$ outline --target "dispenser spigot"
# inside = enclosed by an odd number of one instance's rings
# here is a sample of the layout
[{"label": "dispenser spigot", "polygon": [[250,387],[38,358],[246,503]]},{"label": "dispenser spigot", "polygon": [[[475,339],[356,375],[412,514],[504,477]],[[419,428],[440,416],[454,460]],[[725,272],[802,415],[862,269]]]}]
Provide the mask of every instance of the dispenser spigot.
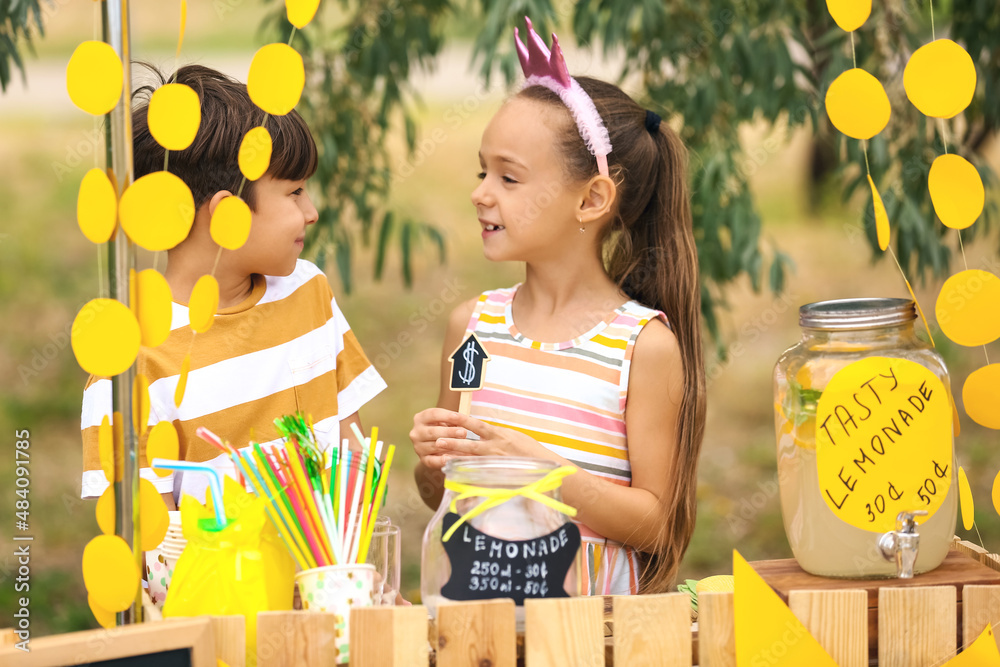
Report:
[{"label": "dispenser spigot", "polygon": [[897,515],[896,530],[885,533],[880,536],[878,543],[883,557],[887,560],[895,560],[897,567],[897,577],[906,579],[913,578],[915,562],[919,551],[919,535],[916,531],[917,524],[914,517],[921,516],[927,516],[928,512],[923,510],[901,512]]}]

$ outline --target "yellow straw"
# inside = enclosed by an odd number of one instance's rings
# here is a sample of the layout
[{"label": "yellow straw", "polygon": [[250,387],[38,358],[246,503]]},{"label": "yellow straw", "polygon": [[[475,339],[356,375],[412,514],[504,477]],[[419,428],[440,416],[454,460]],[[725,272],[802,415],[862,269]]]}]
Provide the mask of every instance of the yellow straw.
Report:
[{"label": "yellow straw", "polygon": [[365,563],[373,533],[379,508],[381,505],[386,491],[388,475],[394,457],[395,445],[389,445],[385,463],[382,469],[381,476],[378,484],[372,509],[376,516],[372,520],[368,522],[368,531],[362,535],[363,539],[359,556],[357,563]]},{"label": "yellow straw", "polygon": [[[372,498],[372,491],[374,467],[374,439],[377,429],[373,429],[373,439],[368,449],[368,455],[362,500],[360,509],[361,515],[360,535],[364,535],[367,533],[369,521],[369,510],[371,506]],[[363,563],[365,561],[358,561]]]}]

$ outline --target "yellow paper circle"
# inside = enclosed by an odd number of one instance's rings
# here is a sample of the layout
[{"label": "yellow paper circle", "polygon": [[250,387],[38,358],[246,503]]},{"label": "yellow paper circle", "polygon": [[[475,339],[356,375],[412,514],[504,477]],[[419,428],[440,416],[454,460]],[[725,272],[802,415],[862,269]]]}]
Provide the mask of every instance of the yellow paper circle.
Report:
[{"label": "yellow paper circle", "polygon": [[890,230],[888,218],[886,210],[882,200],[873,180],[868,174],[868,181],[872,190],[873,200],[873,207],[876,226],[878,244],[882,252],[886,250],[890,241]]},{"label": "yellow paper circle", "polygon": [[149,131],[159,144],[169,150],[179,151],[188,148],[195,138],[201,122],[201,105],[197,93],[186,84],[168,83],[155,90],[150,99],[148,109],[148,123]]},{"label": "yellow paper circle", "polygon": [[1000,337],[1000,278],[986,271],[971,268],[953,275],[946,280],[938,296],[936,304],[936,316],[938,324],[945,335],[954,342],[964,346],[978,346],[987,344]]},{"label": "yellow paper circle", "polygon": [[112,376],[123,372],[135,362],[140,346],[140,332],[138,323],[132,311],[119,301],[111,299],[94,299],[83,306],[74,320],[71,331],[71,344],[78,363],[86,372],[100,376]]},{"label": "yellow paper circle", "polygon": [[[179,455],[179,439],[176,429],[170,421],[160,421],[151,429],[146,446],[146,455],[147,465],[151,465],[152,459],[159,458],[177,460]],[[170,470],[154,468],[154,472],[159,476],[164,477],[171,474]]]},{"label": "yellow paper circle", "polygon": [[207,274],[199,278],[192,291],[189,306],[190,327],[197,333],[204,333],[210,329],[214,321],[214,317],[218,309],[219,297],[219,286],[217,280],[212,276]]},{"label": "yellow paper circle", "polygon": [[976,70],[970,55],[958,44],[948,39],[938,39],[921,47],[912,54],[904,69],[903,84],[908,98],[919,111],[929,117],[949,119],[963,111],[971,102],[976,86]]},{"label": "yellow paper circle", "polygon": [[113,431],[109,418],[106,414],[102,420],[101,424],[98,428],[98,447],[100,464],[107,481],[111,484],[114,480],[114,454]]},{"label": "yellow paper circle", "polygon": [[83,577],[86,588],[96,604],[110,612],[119,612],[129,607],[135,600],[140,577],[132,551],[123,539],[114,535],[101,535],[92,539],[85,547],[82,561]]},{"label": "yellow paper circle", "polygon": [[285,0],[288,21],[298,29],[304,28],[313,18],[319,5],[319,0]]},{"label": "yellow paper circle", "polygon": [[97,523],[103,535],[115,535],[115,524],[116,514],[114,486],[109,484],[98,500],[96,506],[96,515]]},{"label": "yellow paper circle", "polygon": [[141,546],[144,551],[151,551],[161,544],[166,534],[169,524],[169,516],[167,508],[160,493],[148,479],[142,478],[140,482],[140,510]]},{"label": "yellow paper circle", "polygon": [[831,83],[825,99],[826,110],[833,125],[843,134],[859,140],[867,140],[879,133],[888,123],[891,111],[889,100],[882,85],[874,76],[858,67],[844,72]]},{"label": "yellow paper circle", "polygon": [[242,174],[250,181],[255,181],[265,174],[269,166],[272,152],[272,139],[266,127],[260,126],[250,129],[242,140],[238,155],[238,164]]},{"label": "yellow paper circle", "polygon": [[299,101],[305,83],[304,65],[301,57],[295,49],[283,43],[271,43],[259,49],[252,60],[247,80],[248,93],[255,104],[268,113],[275,115],[285,115],[291,111]]},{"label": "yellow paper circle", "polygon": [[862,26],[871,14],[872,0],[827,0],[828,11],[839,27],[846,32],[853,32]]},{"label": "yellow paper circle", "polygon": [[116,614],[101,607],[94,601],[94,597],[88,594],[88,603],[93,614],[98,622],[103,628],[108,629],[116,627]]},{"label": "yellow paper circle", "polygon": [[80,185],[77,203],[77,219],[80,228],[85,237],[93,243],[100,244],[108,241],[115,230],[117,215],[117,197],[115,188],[104,171],[98,168],[92,168],[84,176]]},{"label": "yellow paper circle", "polygon": [[833,514],[851,526],[878,533],[894,530],[898,512],[923,508],[931,518],[946,499],[953,477],[952,407],[948,392],[943,383],[931,370],[912,360],[875,356],[854,362],[837,371],[818,400],[816,414],[816,462],[820,494]]},{"label": "yellow paper circle", "polygon": [[181,370],[175,392],[174,398],[175,402],[175,406],[179,408],[182,402],[185,393],[187,381],[191,363],[191,358],[190,354],[186,354],[182,362]]},{"label": "yellow paper circle", "polygon": [[76,48],[69,61],[66,74],[67,90],[72,101],[80,109],[93,115],[103,115],[109,113],[117,104],[123,90],[123,69],[121,61],[112,47],[104,42],[96,41],[85,41]]},{"label": "yellow paper circle", "polygon": [[951,153],[937,156],[931,166],[928,178],[928,188],[936,214],[945,226],[954,229],[964,229],[972,225],[981,214],[985,203],[985,189],[979,173],[973,165],[963,157]]},{"label": "yellow paper circle", "polygon": [[1000,364],[994,363],[974,370],[967,378],[963,386],[962,397],[965,410],[971,419],[982,426],[993,429],[1000,429],[1000,412],[997,408],[1000,404]]},{"label": "yellow paper circle", "polygon": [[145,432],[147,428],[150,408],[149,395],[149,381],[147,377],[141,373],[137,373],[134,378],[133,385],[132,406],[133,416],[133,427],[136,433],[141,437]]},{"label": "yellow paper circle", "polygon": [[959,467],[958,474],[960,504],[962,520],[965,530],[971,530],[974,523],[974,504],[971,489],[964,468]]},{"label": "yellow paper circle", "polygon": [[136,281],[137,285],[136,290],[137,297],[134,302],[142,338],[142,345],[149,347],[156,347],[164,342],[170,334],[172,317],[172,295],[170,287],[163,275],[154,269],[146,269],[137,274]]},{"label": "yellow paper circle", "polygon": [[133,241],[146,250],[158,251],[171,249],[187,237],[194,219],[195,205],[190,189],[180,178],[170,172],[161,171],[148,174],[136,180],[123,194],[119,206],[119,216],[124,230]]},{"label": "yellow paper circle", "polygon": [[1000,474],[998,474],[994,481],[992,489],[992,500],[994,508],[1000,514]]},{"label": "yellow paper circle", "polygon": [[220,201],[212,215],[210,225],[210,233],[213,240],[222,247],[229,250],[235,250],[243,246],[249,236],[252,218],[252,214],[248,206],[241,198],[234,196],[229,196]]}]

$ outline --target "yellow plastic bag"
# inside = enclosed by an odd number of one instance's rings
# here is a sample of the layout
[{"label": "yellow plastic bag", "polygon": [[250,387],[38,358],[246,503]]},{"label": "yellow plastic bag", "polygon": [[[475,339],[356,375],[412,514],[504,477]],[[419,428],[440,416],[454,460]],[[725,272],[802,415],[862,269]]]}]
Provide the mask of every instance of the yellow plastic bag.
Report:
[{"label": "yellow plastic bag", "polygon": [[265,500],[248,493],[236,482],[227,476],[223,494],[228,526],[216,531],[216,522],[210,499],[207,508],[190,496],[183,496],[181,503],[182,526],[187,545],[176,564],[163,610],[163,617],[210,615],[245,615],[246,621],[247,665],[256,665],[256,623],[258,611],[292,610],[293,603],[295,565],[275,529],[267,519],[264,509]]}]

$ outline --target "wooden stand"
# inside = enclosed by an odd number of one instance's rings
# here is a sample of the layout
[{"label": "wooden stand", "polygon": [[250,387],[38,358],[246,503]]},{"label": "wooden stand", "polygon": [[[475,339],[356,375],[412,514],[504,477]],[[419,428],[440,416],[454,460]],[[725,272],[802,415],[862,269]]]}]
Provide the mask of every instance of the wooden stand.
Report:
[{"label": "wooden stand", "polygon": [[957,626],[950,626],[950,618],[948,627],[955,627],[960,646],[963,626],[963,589],[967,586],[992,585],[1000,584],[1000,573],[960,550],[952,549],[939,567],[930,572],[917,575],[911,579],[834,579],[816,576],[803,571],[794,559],[760,561],[749,563],[787,604],[791,593],[804,590],[815,591],[850,590],[864,590],[867,595],[867,607],[869,651],[871,657],[876,657],[878,649],[878,624],[880,591],[884,589],[951,586],[955,587],[957,598]]}]

